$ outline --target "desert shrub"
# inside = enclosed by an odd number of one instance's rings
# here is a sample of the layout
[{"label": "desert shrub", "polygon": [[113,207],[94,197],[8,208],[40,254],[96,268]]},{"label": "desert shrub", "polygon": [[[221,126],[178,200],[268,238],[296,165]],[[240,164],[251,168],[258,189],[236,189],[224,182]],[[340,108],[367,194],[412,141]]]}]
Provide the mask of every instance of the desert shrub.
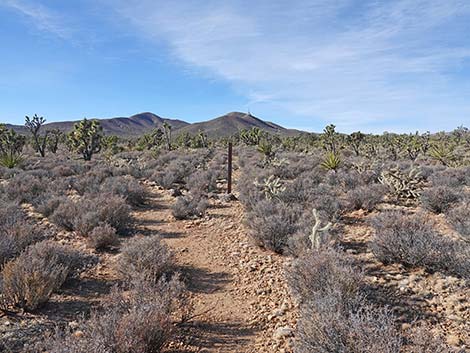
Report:
[{"label": "desert shrub", "polygon": [[36,203],[35,207],[37,211],[43,215],[43,216],[48,217],[53,214],[56,209],[63,203],[67,202],[67,198],[63,196],[51,195],[47,195],[47,196],[39,198]]},{"label": "desert shrub", "polygon": [[26,247],[45,238],[47,234],[42,229],[25,221],[21,221],[8,228],[4,228],[0,230],[0,268],[8,261],[19,255]]},{"label": "desert shrub", "polygon": [[375,234],[371,246],[373,252],[378,259],[385,263],[389,263],[398,262],[411,267],[423,265],[425,258],[431,255],[431,241],[440,238],[439,234],[434,230],[434,225],[426,216],[421,214],[415,215],[406,215],[398,211],[386,211],[375,217],[372,221],[372,225],[375,230]]},{"label": "desert shrub", "polygon": [[431,165],[421,164],[420,167],[421,173],[424,179],[425,178],[426,180],[430,180],[432,176],[433,175],[438,172],[442,171],[443,170],[447,168],[445,166],[437,165]]},{"label": "desert shrub", "polygon": [[22,172],[21,169],[15,168],[7,168],[0,165],[0,179],[9,179]]},{"label": "desert shrub", "polygon": [[6,202],[0,206],[0,268],[2,268],[5,263],[18,255],[28,246],[46,237],[47,233],[41,228],[32,224],[26,220],[24,212],[17,204]]},{"label": "desert shrub", "polygon": [[76,170],[74,170],[71,166],[67,165],[57,165],[59,166],[55,166],[51,171],[52,175],[56,177],[67,177],[72,176],[76,174]]},{"label": "desert shrub", "polygon": [[81,321],[78,328],[82,334],[79,339],[71,332],[58,331],[49,341],[40,344],[41,351],[46,351],[50,353],[86,353],[90,352],[103,353],[115,352],[120,353],[159,353],[171,337],[173,330],[172,317],[181,311],[182,307],[186,304],[184,287],[178,277],[174,276],[171,280],[160,280],[155,286],[141,281],[128,292],[124,293],[116,290],[109,297],[103,310],[96,310],[92,312],[90,319]]},{"label": "desert shrub", "polygon": [[2,274],[2,283],[1,294],[4,305],[16,306],[28,310],[34,310],[46,302],[54,291],[60,288],[63,283],[76,264],[77,256],[70,251],[50,241],[44,241],[31,246],[28,248],[19,256],[5,265]]},{"label": "desert shrub", "polygon": [[8,185],[4,188],[4,192],[8,199],[17,201],[21,203],[26,202],[32,203],[38,197],[46,191],[47,187],[50,182],[48,179],[43,179],[32,175],[28,173],[21,173],[16,175],[10,179]]},{"label": "desert shrub", "polygon": [[145,153],[134,151],[127,151],[116,154],[110,158],[109,162],[114,168],[113,175],[130,175],[135,178],[150,177],[149,173],[154,167],[153,163],[155,162],[152,157]]},{"label": "desert shrub", "polygon": [[446,212],[455,204],[461,199],[462,190],[453,188],[446,186],[437,186],[424,190],[421,194],[421,202],[424,207],[428,210],[438,214]]},{"label": "desert shrub", "polygon": [[421,324],[420,326],[413,328],[412,332],[409,333],[409,337],[407,337],[407,347],[411,352],[416,353],[433,353],[437,352],[442,353],[456,353],[457,351],[453,349],[447,344],[442,336],[438,335],[433,331],[431,326],[426,324]]},{"label": "desert shrub", "polygon": [[172,215],[177,219],[189,219],[204,216],[206,210],[208,206],[208,202],[206,197],[204,195],[191,193],[187,195],[183,196],[177,198],[176,202],[172,206]]},{"label": "desert shrub", "polygon": [[302,306],[296,334],[295,351],[299,353],[322,352],[375,353],[399,353],[402,346],[402,338],[395,326],[395,319],[389,310],[375,307],[365,303],[361,303],[359,298],[356,302],[356,308],[350,309],[342,309],[343,304],[335,295],[318,298]]},{"label": "desert shrub", "polygon": [[406,215],[397,211],[387,211],[377,216],[371,221],[376,233],[371,243],[371,248],[375,256],[384,263],[400,263],[409,267],[422,266],[430,271],[440,271],[464,277],[470,276],[470,248],[463,243],[456,242],[441,235],[435,230],[436,226],[429,218],[422,214]]},{"label": "desert shrub", "polygon": [[187,179],[187,188],[194,193],[201,193],[206,194],[210,192],[214,192],[217,191],[217,180],[219,177],[218,171],[208,169],[210,170],[198,170],[190,175]]},{"label": "desert shrub", "polygon": [[312,209],[315,208],[320,213],[322,219],[333,221],[338,220],[345,211],[345,205],[341,202],[339,189],[324,183],[317,184],[317,180],[300,177],[293,182],[293,183],[285,185],[285,190],[279,193],[277,198],[287,205],[302,205],[306,208]]},{"label": "desert shrub", "polygon": [[78,202],[67,198],[61,202],[50,216],[50,220],[54,223],[63,228],[69,231],[74,231],[74,222],[75,218],[80,211],[80,207]]},{"label": "desert shrub", "polygon": [[96,227],[102,223],[106,223],[115,228],[118,233],[125,231],[131,220],[130,212],[130,208],[122,197],[110,194],[96,194],[90,195],[88,194],[76,201],[69,199],[59,205],[50,218],[55,223],[70,231],[76,231],[81,235],[86,236]]},{"label": "desert shrub", "polygon": [[39,165],[38,165],[34,168],[27,168],[27,166],[25,166],[24,171],[25,169],[24,174],[30,176],[40,179],[46,179],[50,178],[52,174],[51,173],[50,171],[43,168]]},{"label": "desert shrub", "polygon": [[17,203],[9,201],[3,200],[0,197],[0,230],[6,229],[11,227],[25,219],[25,215],[23,210]]},{"label": "desert shrub", "polygon": [[320,159],[313,156],[309,156],[301,155],[297,153],[283,153],[278,155],[278,160],[271,166],[272,170],[271,174],[282,179],[286,179],[293,180],[302,174],[310,171],[314,168],[312,167],[320,164]]},{"label": "desert shrub", "polygon": [[359,172],[355,170],[341,170],[335,173],[331,172],[326,174],[326,178],[325,179],[326,183],[333,187],[340,188],[346,192],[357,188],[363,184],[363,180]]},{"label": "desert shrub", "polygon": [[118,265],[118,269],[125,280],[130,281],[135,278],[142,278],[151,283],[155,283],[167,272],[171,269],[172,256],[166,245],[162,243],[159,236],[150,236],[152,237],[142,238],[126,245],[122,250]]},{"label": "desert shrub", "polygon": [[96,227],[88,234],[87,241],[88,245],[94,249],[99,250],[114,246],[115,246],[119,243],[119,239],[115,229],[108,224],[104,223],[106,224],[101,224]]},{"label": "desert shrub", "polygon": [[289,205],[273,200],[262,200],[255,205],[252,210],[246,213],[245,221],[250,235],[258,245],[274,251],[280,253],[284,251],[290,237],[301,229],[302,226],[300,220],[302,216],[302,212],[300,208],[293,205]]},{"label": "desert shrub", "polygon": [[316,188],[315,188],[310,200],[309,201],[309,209],[315,208],[319,213],[322,219],[334,222],[340,219],[345,210],[345,207],[340,198],[339,192],[336,188],[329,186],[325,184],[321,184]]},{"label": "desert shrub", "polygon": [[288,204],[296,204],[300,203],[303,204],[310,203],[314,199],[316,194],[315,192],[318,187],[322,181],[324,172],[320,169],[316,168],[308,172],[302,174],[290,183],[285,183],[285,190],[278,196],[282,201]]},{"label": "desert shrub", "polygon": [[102,192],[107,193],[111,193],[123,197],[132,205],[140,205],[144,203],[146,198],[146,193],[145,188],[138,183],[138,181],[132,178],[120,177],[110,177],[105,180],[102,184],[100,188]]},{"label": "desert shrub", "polygon": [[468,177],[468,169],[464,168],[448,168],[436,172],[431,175],[429,179],[433,186],[446,186],[452,188],[461,187],[465,185],[469,185],[468,182],[470,181]]},{"label": "desert shrub", "polygon": [[194,172],[195,168],[193,164],[188,160],[177,159],[175,160],[171,160],[169,164],[163,169],[156,172],[152,175],[151,180],[155,181],[157,184],[166,189],[170,189],[173,188],[174,184],[184,184],[185,179],[192,173]]},{"label": "desert shrub", "polygon": [[246,209],[249,210],[253,207],[261,200],[265,198],[264,192],[259,186],[263,180],[267,180],[271,175],[269,170],[261,169],[254,169],[255,168],[248,170],[243,170],[243,173],[241,175],[237,184],[237,188],[239,192],[239,199]]},{"label": "desert shrub", "polygon": [[107,167],[103,167],[95,166],[92,170],[83,175],[75,177],[72,182],[72,187],[81,195],[88,193],[99,193],[101,188],[101,184],[108,178],[112,176],[113,174],[111,169]]},{"label": "desert shrub", "polygon": [[361,186],[355,189],[348,191],[345,197],[346,207],[351,210],[357,210],[362,209],[370,212],[382,201],[387,191],[383,185],[375,184],[367,186]]},{"label": "desert shrub", "polygon": [[465,202],[460,204],[449,212],[448,219],[450,223],[461,236],[465,241],[470,243],[470,202]]},{"label": "desert shrub", "polygon": [[364,278],[363,273],[358,269],[353,260],[343,253],[331,248],[317,250],[311,250],[306,252],[300,257],[295,260],[288,274],[288,283],[293,293],[299,298],[302,303],[320,297],[326,297],[335,293],[345,304],[354,301],[358,294]]}]

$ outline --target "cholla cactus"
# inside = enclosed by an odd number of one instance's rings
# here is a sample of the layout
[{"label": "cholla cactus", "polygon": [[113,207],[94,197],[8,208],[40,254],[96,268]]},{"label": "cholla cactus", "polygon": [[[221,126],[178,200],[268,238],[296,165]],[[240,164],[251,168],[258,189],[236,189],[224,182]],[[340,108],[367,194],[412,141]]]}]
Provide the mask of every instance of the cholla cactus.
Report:
[{"label": "cholla cactus", "polygon": [[311,244],[312,249],[319,249],[322,244],[325,243],[326,236],[328,231],[332,225],[332,224],[333,223],[329,222],[323,227],[321,227],[321,221],[319,218],[318,213],[316,209],[312,209],[314,210],[312,212],[315,220],[315,224],[313,225],[311,235],[310,233],[309,237]]},{"label": "cholla cactus", "polygon": [[412,200],[416,199],[420,196],[420,192],[423,187],[423,179],[421,175],[421,171],[417,168],[414,167],[407,173],[402,172],[399,168],[393,168],[387,171],[383,171],[378,179],[379,179],[379,182],[385,185],[390,189],[392,193],[397,199]]},{"label": "cholla cactus", "polygon": [[279,178],[275,178],[273,174],[266,179],[264,179],[262,183],[259,183],[255,181],[255,185],[262,188],[267,199],[272,199],[276,197],[282,192],[286,189],[283,185]]},{"label": "cholla cactus", "polygon": [[279,167],[286,166],[290,164],[288,160],[285,158],[280,158],[274,157],[271,161],[271,166],[274,167]]},{"label": "cholla cactus", "polygon": [[259,145],[260,142],[262,137],[264,136],[264,132],[257,127],[254,127],[249,130],[244,129],[239,132],[239,136],[241,141],[247,145],[253,145],[251,146]]}]

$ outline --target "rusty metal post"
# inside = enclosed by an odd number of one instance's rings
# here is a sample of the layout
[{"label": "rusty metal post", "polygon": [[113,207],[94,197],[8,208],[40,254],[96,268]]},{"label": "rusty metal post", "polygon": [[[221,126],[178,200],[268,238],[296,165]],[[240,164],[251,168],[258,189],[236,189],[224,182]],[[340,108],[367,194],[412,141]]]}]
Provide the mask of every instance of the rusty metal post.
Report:
[{"label": "rusty metal post", "polygon": [[232,192],[232,142],[229,142],[228,147],[228,164],[227,187],[227,194],[231,194]]}]

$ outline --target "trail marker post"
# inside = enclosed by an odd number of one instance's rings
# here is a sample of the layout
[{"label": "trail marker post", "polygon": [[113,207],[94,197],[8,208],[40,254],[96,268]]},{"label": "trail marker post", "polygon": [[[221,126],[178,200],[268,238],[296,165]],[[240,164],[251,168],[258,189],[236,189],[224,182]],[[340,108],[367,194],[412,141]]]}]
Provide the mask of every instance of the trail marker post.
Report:
[{"label": "trail marker post", "polygon": [[231,194],[232,192],[232,142],[229,142],[228,147],[228,166],[227,185],[227,194]]}]

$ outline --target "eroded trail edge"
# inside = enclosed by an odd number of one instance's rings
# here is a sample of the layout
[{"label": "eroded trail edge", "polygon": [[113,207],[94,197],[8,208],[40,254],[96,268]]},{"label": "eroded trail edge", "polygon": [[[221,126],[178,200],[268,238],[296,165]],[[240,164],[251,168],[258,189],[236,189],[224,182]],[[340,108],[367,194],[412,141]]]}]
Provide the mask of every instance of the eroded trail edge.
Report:
[{"label": "eroded trail edge", "polygon": [[292,345],[292,333],[295,321],[295,312],[288,293],[284,272],[289,260],[280,256],[264,251],[251,243],[242,225],[243,209],[238,201],[224,202],[213,200],[207,214],[203,219],[193,220],[175,220],[171,213],[171,206],[175,199],[154,185],[148,184],[149,202],[146,208],[138,211],[136,215],[138,229],[144,236],[159,234],[174,253],[178,265],[190,292],[192,304],[194,308],[193,319],[183,325],[181,337],[170,344],[170,350],[176,352],[289,352]]}]

